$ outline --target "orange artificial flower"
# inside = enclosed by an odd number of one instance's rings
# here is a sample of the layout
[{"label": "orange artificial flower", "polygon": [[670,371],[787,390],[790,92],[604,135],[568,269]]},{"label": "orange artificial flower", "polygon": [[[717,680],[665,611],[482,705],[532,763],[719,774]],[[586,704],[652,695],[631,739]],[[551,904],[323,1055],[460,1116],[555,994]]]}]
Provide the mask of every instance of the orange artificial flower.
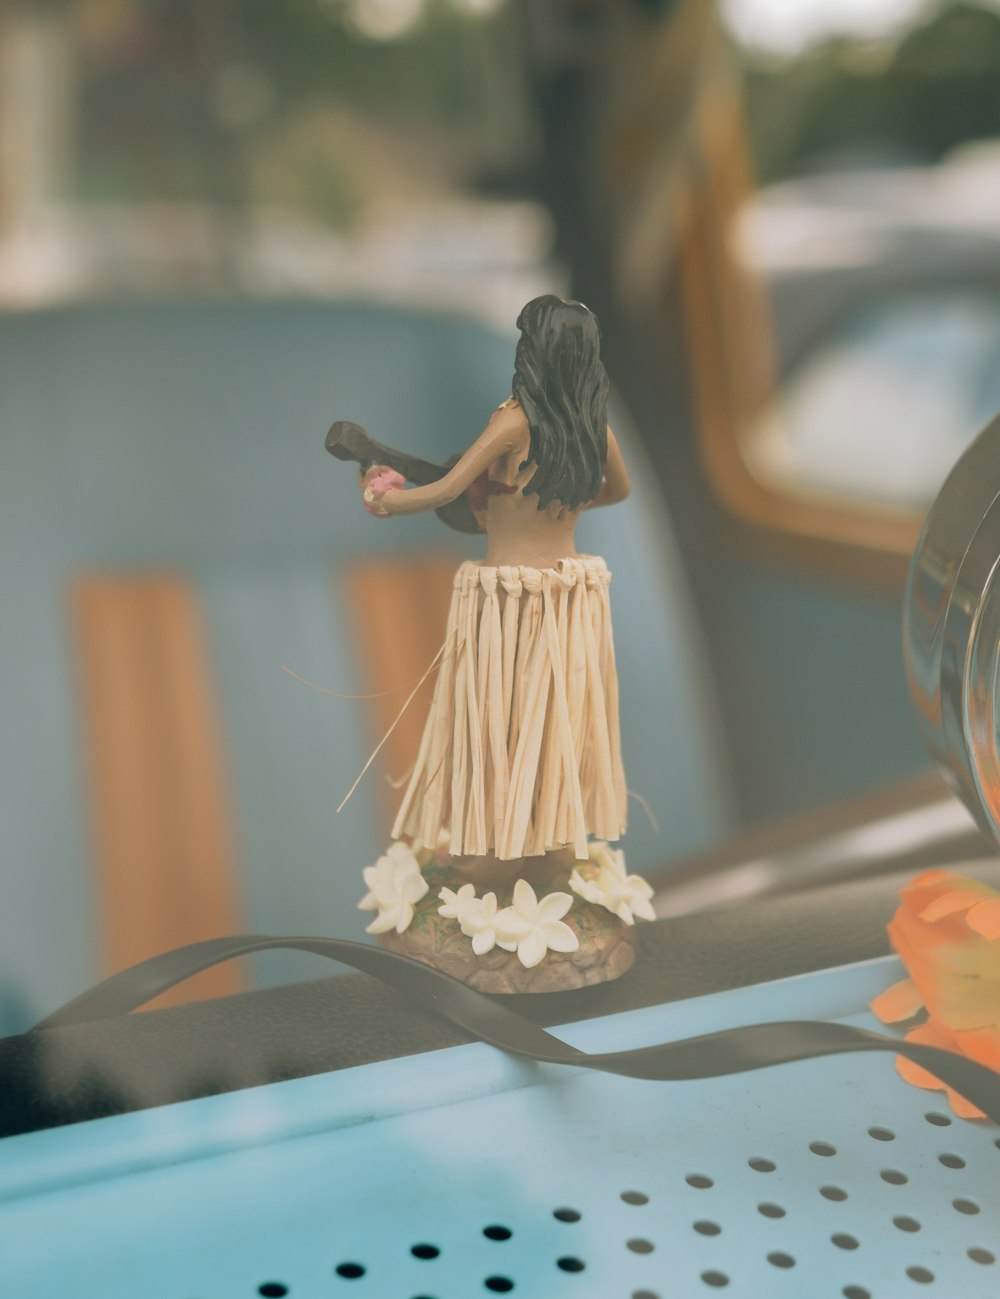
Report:
[{"label": "orange artificial flower", "polygon": [[[900,891],[901,904],[888,927],[890,940],[910,976],[889,988],[872,1003],[872,1010],[884,1024],[907,1020],[926,1009],[927,1019],[909,1031],[905,1040],[955,1051],[1000,1072],[1000,894],[988,886],[945,870],[927,870]],[[899,1057],[896,1064],[902,1077],[917,1086],[946,1091],[952,1109],[962,1117],[984,1117],[982,1112],[921,1068]]]}]

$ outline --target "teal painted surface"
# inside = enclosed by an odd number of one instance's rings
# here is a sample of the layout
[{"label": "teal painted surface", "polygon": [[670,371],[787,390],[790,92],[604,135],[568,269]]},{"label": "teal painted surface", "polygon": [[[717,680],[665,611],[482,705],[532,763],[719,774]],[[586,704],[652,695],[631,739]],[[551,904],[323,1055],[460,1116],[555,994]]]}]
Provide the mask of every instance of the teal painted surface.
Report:
[{"label": "teal painted surface", "polygon": [[[5,696],[5,725],[0,741],[0,981],[17,988],[25,1005],[0,1028],[12,1032],[96,979],[96,903],[92,891],[76,693],[66,609],[67,583],[86,570],[175,570],[194,579],[204,606],[224,728],[248,929],[361,936],[360,871],[385,847],[377,828],[378,774],[371,773],[339,818],[334,810],[374,745],[365,703],[324,697],[291,679],[283,665],[329,690],[352,695],[367,688],[344,609],[337,601],[337,570],[363,554],[454,548],[455,558],[482,553],[480,540],[455,538],[432,515],[382,522],[362,512],[353,473],[323,453],[323,437],[332,418],[354,418],[381,439],[438,460],[469,445],[510,386],[514,339],[469,321],[357,304],[203,303],[74,307],[0,318],[0,567],[7,609],[0,626],[0,674]],[[657,490],[634,447],[635,497],[582,522],[578,544],[606,556],[612,569],[627,775],[661,824],[657,834],[635,803],[626,847],[632,869],[645,869],[708,844],[729,822],[727,776],[699,639]],[[272,956],[259,966],[266,982],[304,975],[301,958]]]},{"label": "teal painted surface", "polygon": [[738,774],[742,808],[748,820],[763,821],[864,794],[928,769],[932,764],[919,735],[905,680],[902,658],[901,596],[875,596],[735,558],[707,616],[717,684],[728,725],[733,767]]},{"label": "teal painted surface", "polygon": [[[80,1299],[289,1296],[294,1299],[328,1295],[460,1299],[499,1291],[484,1284],[490,1277],[507,1277],[518,1297],[702,1295],[842,1297],[852,1285],[878,1299],[897,1299],[920,1291],[908,1269],[926,1269],[936,1294],[985,1296],[995,1292],[1000,1246],[996,1129],[951,1119],[938,1096],[906,1086],[886,1056],[848,1056],[693,1083],[650,1083],[517,1061],[483,1045],[472,1045],[6,1140],[0,1154],[0,1247],[6,1288],[23,1299],[70,1293]],[[585,1050],[617,1050],[768,1019],[821,1017],[871,1027],[865,1004],[901,973],[893,958],[577,1024],[556,1031]],[[725,1277],[725,1287],[705,1282],[707,1272]]]}]

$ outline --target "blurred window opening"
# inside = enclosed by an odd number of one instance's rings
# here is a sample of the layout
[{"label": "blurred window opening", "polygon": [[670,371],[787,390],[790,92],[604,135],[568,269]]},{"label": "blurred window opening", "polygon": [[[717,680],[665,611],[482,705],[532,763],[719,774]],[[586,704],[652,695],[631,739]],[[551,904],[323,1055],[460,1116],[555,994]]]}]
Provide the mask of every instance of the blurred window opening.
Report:
[{"label": "blurred window opening", "polygon": [[704,467],[727,510],[753,526],[765,549],[776,538],[790,559],[856,578],[862,554],[894,586],[900,581],[924,512],[963,448],[1000,406],[1000,305],[1000,8],[990,0],[944,0],[924,7],[910,2],[800,6],[780,0],[723,0],[719,8],[735,40],[744,96],[726,109],[724,89],[702,111],[696,133],[700,167],[682,195],[678,271]]},{"label": "blurred window opening", "polygon": [[788,377],[778,398],[771,403],[748,437],[747,453],[757,474],[787,489],[840,496],[884,506],[926,509],[949,470],[977,431],[1000,409],[1000,293],[944,288],[888,297],[853,309]]}]

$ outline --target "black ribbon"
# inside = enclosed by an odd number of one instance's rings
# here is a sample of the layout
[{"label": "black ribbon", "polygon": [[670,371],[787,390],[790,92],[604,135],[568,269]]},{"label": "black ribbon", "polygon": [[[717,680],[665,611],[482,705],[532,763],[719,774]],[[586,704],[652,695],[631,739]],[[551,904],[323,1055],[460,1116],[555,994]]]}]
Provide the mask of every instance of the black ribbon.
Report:
[{"label": "black ribbon", "polygon": [[271,949],[296,949],[330,958],[373,976],[485,1042],[516,1055],[542,1062],[582,1067],[633,1078],[656,1080],[689,1080],[728,1075],[792,1061],[862,1051],[883,1051],[901,1055],[925,1069],[1000,1124],[1000,1073],[956,1053],[841,1024],[818,1021],[789,1021],[758,1024],[661,1044],[610,1053],[588,1053],[575,1048],[517,1013],[497,998],[486,996],[444,973],[402,955],[360,943],[327,938],[242,935],[209,940],[168,951],[108,978],[43,1020],[37,1029],[55,1028],[125,1014],[195,974],[233,958]]}]

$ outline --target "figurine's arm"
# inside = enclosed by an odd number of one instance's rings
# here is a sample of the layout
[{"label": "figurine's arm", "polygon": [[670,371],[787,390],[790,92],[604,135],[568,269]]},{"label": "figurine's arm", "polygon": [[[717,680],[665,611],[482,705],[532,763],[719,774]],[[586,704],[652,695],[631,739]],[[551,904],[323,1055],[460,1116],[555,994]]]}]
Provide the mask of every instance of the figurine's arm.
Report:
[{"label": "figurine's arm", "polygon": [[387,515],[408,514],[430,509],[437,509],[455,500],[496,460],[514,448],[518,441],[523,417],[517,408],[502,412],[492,419],[478,439],[443,477],[425,486],[387,491],[379,498],[380,512]]},{"label": "figurine's arm", "polygon": [[605,466],[604,479],[600,492],[586,507],[589,508],[618,503],[626,499],[630,494],[631,486],[627,470],[616,438],[610,426],[607,427],[607,456]]}]

